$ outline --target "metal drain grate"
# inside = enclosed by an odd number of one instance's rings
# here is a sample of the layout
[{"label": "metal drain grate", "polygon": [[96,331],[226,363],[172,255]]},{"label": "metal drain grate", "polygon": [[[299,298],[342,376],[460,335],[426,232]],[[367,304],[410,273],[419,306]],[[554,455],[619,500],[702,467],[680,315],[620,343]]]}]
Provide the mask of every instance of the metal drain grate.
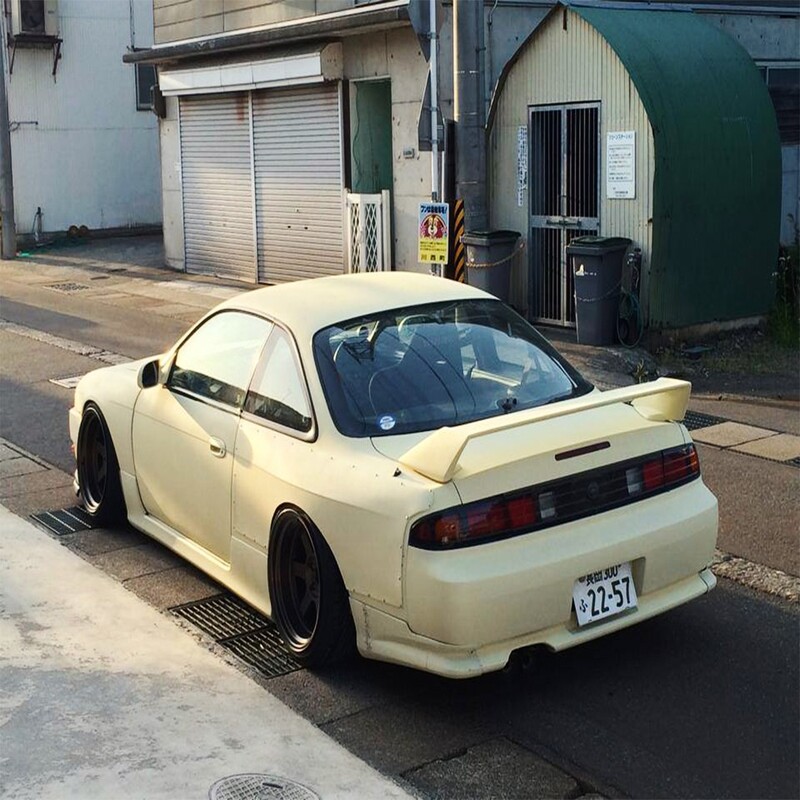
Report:
[{"label": "metal drain grate", "polygon": [[173,613],[191,623],[238,657],[267,677],[277,677],[303,668],[288,652],[274,623],[238,598],[229,594],[221,594],[170,609]]},{"label": "metal drain grate", "polygon": [[96,527],[95,521],[89,516],[83,508],[76,506],[70,508],[30,515],[32,519],[56,535],[61,536],[92,529]]},{"label": "metal drain grate", "polygon": [[220,594],[171,609],[173,613],[185,619],[217,641],[252,632],[271,624],[268,619],[236,597],[228,594]]},{"label": "metal drain grate", "polygon": [[319,795],[298,783],[273,775],[252,773],[235,775],[224,778],[214,783],[209,790],[209,800],[319,800]]},{"label": "metal drain grate", "polygon": [[88,285],[74,282],[63,282],[47,285],[44,287],[61,292],[68,293],[76,292],[86,290],[90,288]]},{"label": "metal drain grate", "polygon": [[707,427],[721,423],[726,422],[726,419],[715,416],[692,411],[687,411],[683,423],[689,431]]},{"label": "metal drain grate", "polygon": [[303,668],[287,651],[276,626],[270,622],[268,627],[219,642],[244,661],[268,677],[280,677]]}]

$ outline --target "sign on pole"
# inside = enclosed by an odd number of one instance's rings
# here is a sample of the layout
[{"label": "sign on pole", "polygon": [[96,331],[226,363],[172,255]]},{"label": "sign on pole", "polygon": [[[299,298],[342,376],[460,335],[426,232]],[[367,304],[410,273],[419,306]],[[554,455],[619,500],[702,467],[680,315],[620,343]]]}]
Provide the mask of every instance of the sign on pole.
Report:
[{"label": "sign on pole", "polygon": [[418,262],[433,265],[444,265],[448,262],[449,242],[449,203],[421,202],[419,206],[418,235]]}]

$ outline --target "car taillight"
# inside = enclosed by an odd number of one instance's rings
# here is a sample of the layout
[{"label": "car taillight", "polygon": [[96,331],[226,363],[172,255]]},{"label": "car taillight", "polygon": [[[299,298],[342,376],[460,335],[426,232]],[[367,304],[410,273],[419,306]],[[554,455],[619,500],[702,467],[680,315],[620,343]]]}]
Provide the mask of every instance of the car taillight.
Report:
[{"label": "car taillight", "polygon": [[698,456],[694,444],[675,450],[664,452],[664,481],[666,485],[677,483],[694,476],[699,475],[700,471]]},{"label": "car taillight", "polygon": [[647,492],[669,487],[694,477],[700,474],[699,462],[696,450],[693,444],[661,452],[655,457],[644,462],[641,467],[643,488]]},{"label": "car taillight", "polygon": [[700,473],[698,456],[693,444],[659,452],[537,486],[533,486],[508,494],[466,504],[426,516],[411,525],[409,545],[425,549],[449,549],[508,537],[537,530],[630,503],[667,490],[698,477]]},{"label": "car taillight", "polygon": [[521,532],[530,529],[538,520],[536,503],[533,496],[528,493],[521,495],[505,496],[468,504],[423,518],[413,525],[410,534],[410,544],[428,548],[449,547],[459,543],[473,542]]}]

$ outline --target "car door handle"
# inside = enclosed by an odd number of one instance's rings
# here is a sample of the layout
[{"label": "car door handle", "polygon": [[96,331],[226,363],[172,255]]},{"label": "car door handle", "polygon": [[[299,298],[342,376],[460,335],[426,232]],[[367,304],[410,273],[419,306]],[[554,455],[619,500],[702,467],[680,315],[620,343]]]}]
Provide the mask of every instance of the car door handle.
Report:
[{"label": "car door handle", "polygon": [[209,442],[209,446],[211,451],[213,455],[219,458],[223,458],[226,454],[226,448],[225,444],[222,440],[215,437],[210,437]]}]

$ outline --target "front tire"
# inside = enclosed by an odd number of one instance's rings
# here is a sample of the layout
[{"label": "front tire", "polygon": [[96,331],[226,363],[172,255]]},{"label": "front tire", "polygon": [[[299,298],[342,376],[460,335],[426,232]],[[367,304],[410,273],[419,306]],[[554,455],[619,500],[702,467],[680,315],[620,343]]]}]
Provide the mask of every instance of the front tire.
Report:
[{"label": "front tire", "polygon": [[354,650],[354,629],[347,593],[332,552],[322,536],[306,515],[296,509],[283,509],[275,520],[270,539],[268,562],[268,574],[273,616],[287,646],[295,658],[305,666],[314,667],[338,663],[351,655]]},{"label": "front tire", "polygon": [[90,517],[102,525],[122,521],[126,516],[118,463],[112,440],[103,416],[98,407],[89,403],[84,409],[79,430],[76,451],[78,482],[85,509]]}]

